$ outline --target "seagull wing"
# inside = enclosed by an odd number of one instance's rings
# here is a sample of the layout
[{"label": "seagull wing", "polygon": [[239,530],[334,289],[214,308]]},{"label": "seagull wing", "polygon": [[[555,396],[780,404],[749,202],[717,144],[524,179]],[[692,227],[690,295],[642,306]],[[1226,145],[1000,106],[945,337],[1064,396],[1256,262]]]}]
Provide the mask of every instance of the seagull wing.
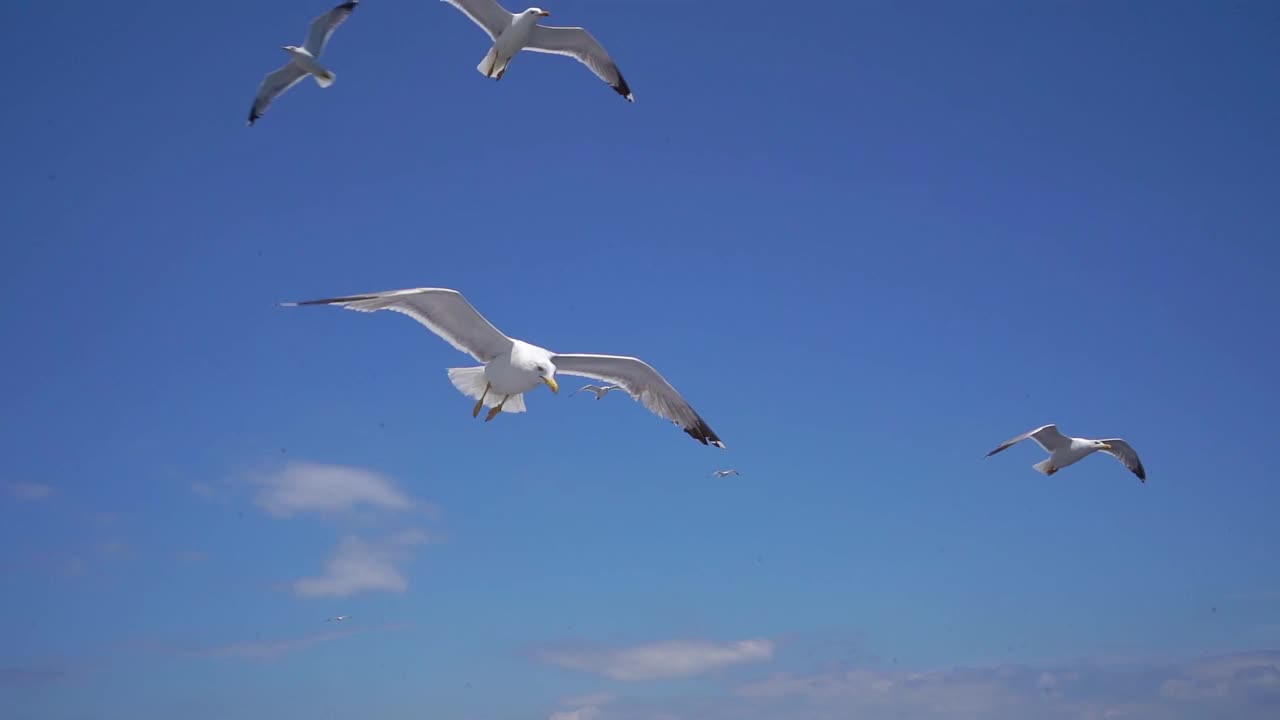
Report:
[{"label": "seagull wing", "polygon": [[1145,469],[1136,452],[1125,440],[1118,438],[1101,440],[1112,448],[1103,451],[1117,459],[1143,482],[1145,482],[1146,476]]},{"label": "seagull wing", "polygon": [[275,98],[282,94],[296,84],[306,76],[306,72],[290,61],[282,67],[266,75],[261,83],[251,108],[248,125],[252,126],[266,111]]},{"label": "seagull wing", "polygon": [[286,306],[317,305],[337,305],[352,310],[366,312],[389,310],[406,314],[424,325],[459,350],[467,353],[477,360],[486,363],[512,350],[512,340],[494,327],[456,290],[439,288],[418,288],[282,304]]},{"label": "seagull wing", "polygon": [[653,368],[638,358],[606,355],[574,354],[555,354],[553,360],[558,372],[590,378],[616,384],[654,413],[679,425],[689,435],[703,444],[725,447],[716,434],[673,387]]},{"label": "seagull wing", "polygon": [[311,24],[306,41],[303,46],[313,57],[319,58],[328,40],[336,28],[348,19],[360,0],[352,0],[342,3],[316,18]]},{"label": "seagull wing", "polygon": [[1029,437],[1035,439],[1042,448],[1051,453],[1055,450],[1070,445],[1070,439],[1058,431],[1055,424],[1049,424],[1008,440],[987,454],[988,457],[1000,452]]},{"label": "seagull wing", "polygon": [[443,0],[460,10],[479,26],[494,40],[512,25],[515,16],[500,6],[496,0]]},{"label": "seagull wing", "polygon": [[563,55],[573,58],[584,64],[596,75],[629,101],[634,102],[634,97],[627,83],[616,65],[602,46],[591,34],[581,27],[550,27],[538,25],[534,29],[524,49],[536,52]]}]

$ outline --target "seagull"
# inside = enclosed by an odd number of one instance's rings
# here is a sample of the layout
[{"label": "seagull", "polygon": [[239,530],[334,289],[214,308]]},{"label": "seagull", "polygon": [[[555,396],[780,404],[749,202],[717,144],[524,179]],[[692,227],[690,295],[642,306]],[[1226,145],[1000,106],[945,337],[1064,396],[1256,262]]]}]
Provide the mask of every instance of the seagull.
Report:
[{"label": "seagull", "polygon": [[733,475],[740,475],[739,471],[735,469],[728,469],[724,470],[718,470],[713,472],[712,475],[717,478],[722,478]]},{"label": "seagull", "polygon": [[336,75],[319,64],[318,60],[327,42],[335,29],[349,17],[360,1],[351,0],[338,5],[315,19],[311,24],[306,41],[302,47],[289,45],[281,47],[290,55],[290,60],[282,67],[264,77],[251,108],[248,125],[252,126],[266,111],[275,98],[287,91],[308,75],[312,75],[320,88],[327,88],[335,81]]},{"label": "seagull", "polygon": [[634,103],[633,94],[619,70],[603,47],[588,31],[580,27],[551,27],[537,24],[540,18],[547,17],[551,14],[540,8],[530,8],[516,15],[507,11],[495,0],[444,0],[460,10],[485,31],[494,40],[494,45],[476,68],[481,74],[499,81],[513,57],[522,50],[569,56],[584,64],[597,76],[627,100]]},{"label": "seagull", "polygon": [[610,385],[602,387],[591,384],[587,384],[570,394],[571,397],[579,392],[588,391],[595,394],[596,400],[600,400],[611,391],[623,388],[617,385]]},{"label": "seagull", "polygon": [[1050,458],[1032,466],[1037,470],[1049,476],[1095,452],[1102,451],[1116,458],[1145,484],[1146,476],[1145,470],[1137,454],[1125,440],[1118,438],[1099,440],[1069,437],[1062,434],[1055,424],[1048,424],[1008,440],[987,454],[987,458],[1029,437],[1034,439],[1042,448],[1050,453]]},{"label": "seagull", "polygon": [[326,622],[337,621],[343,621],[348,619],[352,616],[346,615],[341,615],[333,617],[327,619]]},{"label": "seagull", "polygon": [[557,353],[505,335],[490,324],[457,290],[441,288],[417,288],[281,304],[286,307],[310,305],[334,305],[361,312],[389,310],[410,316],[458,349],[485,364],[480,366],[448,369],[449,380],[464,395],[477,399],[472,414],[475,418],[484,406],[490,407],[486,422],[501,412],[518,413],[526,411],[523,394],[543,383],[558,394],[557,371],[618,385],[652,412],[680,426],[685,432],[702,444],[724,448],[722,441],[690,405],[654,368],[637,358],[611,355]]}]

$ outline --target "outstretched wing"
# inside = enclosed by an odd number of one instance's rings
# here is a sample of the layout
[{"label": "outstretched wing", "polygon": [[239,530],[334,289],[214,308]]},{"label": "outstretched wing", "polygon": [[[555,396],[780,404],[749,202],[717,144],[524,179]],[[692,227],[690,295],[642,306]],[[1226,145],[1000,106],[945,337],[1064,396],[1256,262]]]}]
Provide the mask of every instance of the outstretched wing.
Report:
[{"label": "outstretched wing", "polygon": [[266,75],[261,83],[252,105],[247,125],[251,126],[260,118],[275,99],[296,84],[306,76],[306,72],[290,61],[282,67]]},{"label": "outstretched wing", "polygon": [[306,41],[303,46],[313,57],[319,58],[328,40],[336,28],[348,19],[360,0],[352,0],[342,3],[316,18],[311,24]]},{"label": "outstretched wing", "polygon": [[281,304],[285,306],[320,305],[335,305],[362,312],[389,310],[406,314],[424,325],[459,350],[467,353],[477,360],[486,363],[511,350],[512,340],[494,327],[456,290],[439,288],[417,288]]},{"label": "outstretched wing", "polygon": [[1070,443],[1070,439],[1059,432],[1055,424],[1049,424],[1008,440],[987,454],[988,458],[1029,437],[1034,439],[1042,448],[1051,453],[1057,449],[1067,447]]},{"label": "outstretched wing", "polygon": [[591,34],[581,27],[550,27],[538,25],[534,29],[524,49],[536,52],[564,55],[576,59],[584,64],[598,77],[608,84],[628,101],[634,102],[634,97],[626,81],[613,61],[603,47]]},{"label": "outstretched wing", "polygon": [[572,354],[555,354],[553,360],[558,372],[591,378],[618,385],[652,412],[679,425],[689,435],[703,444],[725,447],[716,434],[673,387],[653,368],[637,358],[606,355]]},{"label": "outstretched wing", "polygon": [[443,0],[460,10],[479,26],[494,40],[512,25],[515,16],[503,8],[494,0]]},{"label": "outstretched wing", "polygon": [[1102,450],[1117,459],[1143,482],[1145,482],[1146,476],[1145,469],[1141,462],[1137,453],[1125,440],[1118,438],[1106,439],[1100,441],[1110,446],[1111,450]]}]

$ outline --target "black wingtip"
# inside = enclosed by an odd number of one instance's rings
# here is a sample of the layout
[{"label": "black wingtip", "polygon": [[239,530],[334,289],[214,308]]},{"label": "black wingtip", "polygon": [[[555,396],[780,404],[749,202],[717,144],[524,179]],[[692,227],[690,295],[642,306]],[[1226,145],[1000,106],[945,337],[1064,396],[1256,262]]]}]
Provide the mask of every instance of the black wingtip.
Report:
[{"label": "black wingtip", "polygon": [[1146,479],[1146,474],[1145,469],[1140,463],[1137,468],[1133,470],[1134,473],[1144,484]]},{"label": "black wingtip", "polygon": [[725,445],[710,427],[699,417],[696,422],[690,427],[683,427],[684,432],[692,437],[704,445],[708,445],[725,449]]},{"label": "black wingtip", "polygon": [[373,299],[378,296],[372,295],[359,295],[355,296],[338,297],[285,303],[286,306],[298,306],[321,305],[354,302]]},{"label": "black wingtip", "polygon": [[634,102],[634,96],[628,84],[619,70],[618,73],[618,83],[610,86],[625,99],[630,102]]}]

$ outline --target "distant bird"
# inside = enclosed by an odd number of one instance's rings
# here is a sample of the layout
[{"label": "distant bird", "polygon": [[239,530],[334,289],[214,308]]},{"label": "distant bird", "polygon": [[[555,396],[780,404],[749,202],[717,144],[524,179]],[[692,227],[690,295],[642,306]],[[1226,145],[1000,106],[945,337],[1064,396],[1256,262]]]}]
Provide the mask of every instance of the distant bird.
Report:
[{"label": "distant bird", "polygon": [[338,621],[336,622],[344,621],[352,617],[348,615],[340,615],[333,617],[327,619],[326,622],[333,622]]},{"label": "distant bird", "polygon": [[438,288],[418,288],[282,304],[286,307],[304,305],[335,305],[362,312],[389,310],[410,316],[451,344],[484,364],[476,367],[448,369],[449,379],[459,391],[477,401],[473,409],[474,418],[484,406],[492,407],[485,420],[492,420],[499,412],[520,413],[526,410],[523,394],[543,383],[558,393],[557,371],[616,384],[654,413],[673,422],[701,444],[724,448],[722,441],[674,388],[651,366],[634,357],[582,354],[559,354],[505,335],[490,324],[457,290]]},{"label": "distant bird", "polygon": [[1042,448],[1050,453],[1049,458],[1032,466],[1037,470],[1049,476],[1095,452],[1102,451],[1116,458],[1145,483],[1146,475],[1145,470],[1137,454],[1125,440],[1118,438],[1099,440],[1069,437],[1062,434],[1054,424],[1049,424],[1008,440],[987,454],[987,458],[1029,437],[1035,440]]},{"label": "distant bird", "polygon": [[723,470],[718,470],[713,472],[712,475],[717,478],[722,478],[733,475],[740,475],[739,471],[735,469],[727,469]]},{"label": "distant bird", "polygon": [[569,56],[584,64],[598,77],[608,84],[628,101],[634,102],[634,96],[619,70],[603,47],[591,34],[581,27],[554,27],[539,25],[538,20],[551,14],[535,6],[517,14],[510,13],[494,0],[443,0],[458,8],[485,31],[494,40],[494,44],[476,69],[482,74],[500,81],[513,57],[522,50]]},{"label": "distant bird", "polygon": [[306,41],[302,47],[289,45],[281,47],[290,55],[290,60],[282,67],[264,77],[251,108],[248,125],[252,126],[274,100],[308,75],[313,76],[320,88],[328,88],[336,79],[336,75],[319,64],[318,60],[327,42],[335,29],[349,17],[360,1],[351,0],[335,7],[315,19],[311,24]]},{"label": "distant bird", "polygon": [[620,386],[614,385],[605,386],[603,387],[591,384],[587,384],[570,394],[571,397],[582,391],[588,391],[594,393],[596,401],[602,399],[605,395],[614,390],[622,389]]}]

